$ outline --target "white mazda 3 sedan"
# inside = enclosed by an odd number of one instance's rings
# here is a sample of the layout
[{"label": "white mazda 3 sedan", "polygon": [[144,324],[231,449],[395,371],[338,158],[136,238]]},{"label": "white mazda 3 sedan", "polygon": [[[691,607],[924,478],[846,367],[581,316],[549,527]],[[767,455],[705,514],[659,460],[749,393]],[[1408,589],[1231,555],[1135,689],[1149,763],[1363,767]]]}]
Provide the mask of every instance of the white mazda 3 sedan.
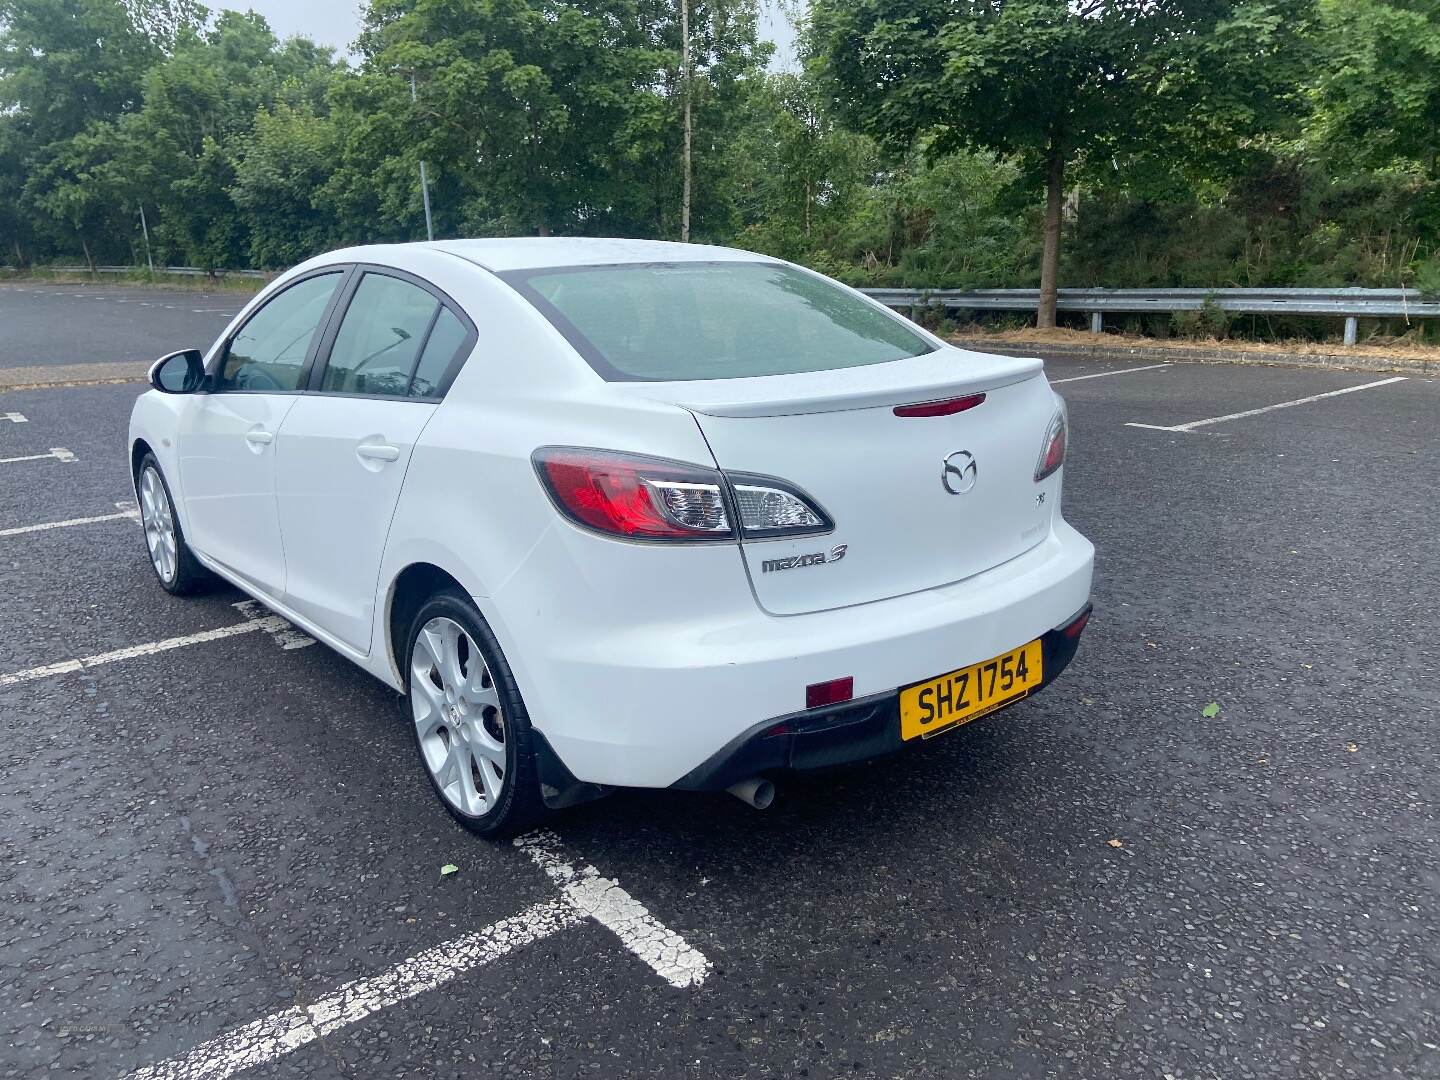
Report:
[{"label": "white mazda 3 sedan", "polygon": [[245,307],[205,356],[193,349],[158,360],[132,414],[128,447],[151,561],[163,588],[183,595],[218,577],[233,584],[405,695],[421,762],[449,813],[479,834],[514,832],[543,814],[622,786],[732,791],[755,806],[769,803],[776,774],[871,758],[953,729],[1036,692],[1068,665],[1088,617],[1094,548],[1060,514],[1068,420],[1038,361],[954,349],[859,293],[784,261],[724,248],[626,240],[527,238],[361,247],[328,253],[286,272]]}]

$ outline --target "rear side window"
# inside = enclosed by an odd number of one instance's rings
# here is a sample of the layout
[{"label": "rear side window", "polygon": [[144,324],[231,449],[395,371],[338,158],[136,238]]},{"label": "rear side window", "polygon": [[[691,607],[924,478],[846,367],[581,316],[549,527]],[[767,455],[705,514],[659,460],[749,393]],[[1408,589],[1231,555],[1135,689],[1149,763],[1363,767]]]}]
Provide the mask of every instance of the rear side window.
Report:
[{"label": "rear side window", "polygon": [[934,347],[897,316],[869,304],[823,278],[783,265],[766,263],[722,262],[591,266],[509,272],[503,275],[560,330],[601,376],[611,381],[705,380],[786,374],[873,365],[928,353]]},{"label": "rear side window", "polygon": [[442,305],[431,293],[401,279],[368,272],[362,279],[350,301],[332,347],[321,388],[324,392],[404,397],[409,391],[411,379],[431,326]]},{"label": "rear side window", "polygon": [[455,314],[446,308],[442,308],[426,343],[415,371],[409,392],[411,397],[429,397],[438,396],[444,379],[469,335],[468,329]]},{"label": "rear side window", "polygon": [[308,278],[285,289],[269,300],[246,322],[230,341],[215,386],[218,391],[281,392],[298,390],[305,362],[328,305],[342,274],[338,271]]}]

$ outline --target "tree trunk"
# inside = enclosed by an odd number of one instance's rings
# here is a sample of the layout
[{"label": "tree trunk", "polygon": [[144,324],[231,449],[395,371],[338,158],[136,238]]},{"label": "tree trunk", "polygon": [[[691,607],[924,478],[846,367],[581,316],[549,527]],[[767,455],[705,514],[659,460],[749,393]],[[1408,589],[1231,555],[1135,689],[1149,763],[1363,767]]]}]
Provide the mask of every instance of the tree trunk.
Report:
[{"label": "tree trunk", "polygon": [[692,192],[692,114],[690,57],[689,0],[681,0],[682,68],[683,90],[683,128],[681,238],[682,242],[689,242]]},{"label": "tree trunk", "polygon": [[96,273],[95,264],[89,245],[82,233],[80,237],[87,264],[93,277]]},{"label": "tree trunk", "polygon": [[1052,141],[1048,151],[1047,172],[1047,183],[1040,293],[1036,324],[1038,328],[1053,328],[1056,324],[1057,287],[1062,221],[1062,213],[1065,160],[1057,139]]}]

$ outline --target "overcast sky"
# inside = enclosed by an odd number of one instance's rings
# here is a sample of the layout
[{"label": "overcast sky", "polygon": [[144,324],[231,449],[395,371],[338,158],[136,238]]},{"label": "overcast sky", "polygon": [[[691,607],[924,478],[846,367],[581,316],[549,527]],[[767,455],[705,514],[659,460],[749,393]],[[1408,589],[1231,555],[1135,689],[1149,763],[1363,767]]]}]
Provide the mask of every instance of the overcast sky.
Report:
[{"label": "overcast sky", "polygon": [[[210,7],[214,10],[229,7],[240,9],[249,8],[263,15],[277,34],[282,37],[302,35],[345,52],[359,34],[361,0],[223,0],[211,0]],[[774,67],[788,66],[793,59],[793,30],[771,3],[762,5],[761,33],[778,45]]]}]

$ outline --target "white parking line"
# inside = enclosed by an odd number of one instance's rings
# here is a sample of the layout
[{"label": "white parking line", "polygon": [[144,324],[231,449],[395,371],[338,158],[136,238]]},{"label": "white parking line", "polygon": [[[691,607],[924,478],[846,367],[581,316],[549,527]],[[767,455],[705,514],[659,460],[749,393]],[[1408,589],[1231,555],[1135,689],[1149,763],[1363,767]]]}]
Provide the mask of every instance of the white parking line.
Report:
[{"label": "white parking line", "polygon": [[128,1080],[217,1080],[276,1059],[375,1012],[441,986],[462,975],[478,969],[525,945],[533,943],[581,922],[584,916],[567,902],[557,899],[538,904],[519,914],[472,933],[414,955],[377,976],[348,982],[310,1006],[295,1006],[273,1014],[206,1042],[184,1055],[130,1073]]},{"label": "white parking line", "polygon": [[1168,368],[1171,363],[1161,363],[1163,364],[1149,365],[1101,372],[1051,381],[1054,385],[1103,377],[1107,377]]},{"label": "white parking line", "polygon": [[245,600],[232,605],[247,621],[242,623],[201,632],[142,644],[91,656],[0,675],[0,687],[19,684],[75,672],[106,664],[132,659],[257,631],[266,632],[280,648],[288,651],[306,647],[316,643],[281,616],[269,613],[257,601]]},{"label": "white parking line", "polygon": [[27,418],[21,413],[12,411],[0,414],[0,418],[16,424],[27,423]]},{"label": "white parking line", "polygon": [[677,989],[700,984],[711,969],[705,957],[653,916],[615,881],[600,877],[592,866],[578,872],[565,858],[558,838],[548,830],[517,838],[516,842],[562,891],[562,897],[541,903],[483,929],[418,953],[376,976],[349,981],[311,1005],[288,1008],[209,1040],[184,1055],[134,1071],[124,1080],[221,1080],[245,1069],[267,1063],[385,1008],[437,988],[525,946],[593,918],[614,932],[626,946]]},{"label": "white parking line", "polygon": [[1394,377],[1381,380],[1232,414],[1198,420],[1175,426],[1167,426],[1128,422],[1125,426],[1161,431],[1182,433],[1192,431],[1198,428],[1253,416],[1281,409],[1312,403],[1325,399],[1400,382],[1407,381],[1407,377]]},{"label": "white parking line", "polygon": [[583,913],[594,918],[617,935],[626,948],[646,963],[662,978],[678,989],[704,982],[711,969],[708,959],[676,933],[657,920],[613,880],[601,877],[592,865],[578,871],[558,855],[559,841],[554,834],[542,831],[515,839],[515,845],[529,854],[532,859],[561,889],[567,900]]},{"label": "white parking line", "polygon": [[118,513],[8,528],[0,530],[0,538],[35,533],[81,525],[127,519],[133,521],[139,521],[139,512],[132,502],[117,502]]},{"label": "white parking line", "polygon": [[175,637],[11,673],[0,675],[0,687],[10,686],[88,669],[106,664],[132,659],[257,631],[274,632],[290,625],[277,615],[189,635]]},{"label": "white parking line", "polygon": [[43,460],[53,458],[62,462],[72,462],[76,460],[76,456],[66,448],[52,448],[48,453],[0,459],[0,464],[4,464]]},{"label": "white parking line", "polygon": [[280,627],[270,632],[273,639],[282,650],[290,651],[314,645],[316,641],[283,619],[273,615],[256,600],[248,599],[231,604],[244,618],[254,620],[279,618]]}]

